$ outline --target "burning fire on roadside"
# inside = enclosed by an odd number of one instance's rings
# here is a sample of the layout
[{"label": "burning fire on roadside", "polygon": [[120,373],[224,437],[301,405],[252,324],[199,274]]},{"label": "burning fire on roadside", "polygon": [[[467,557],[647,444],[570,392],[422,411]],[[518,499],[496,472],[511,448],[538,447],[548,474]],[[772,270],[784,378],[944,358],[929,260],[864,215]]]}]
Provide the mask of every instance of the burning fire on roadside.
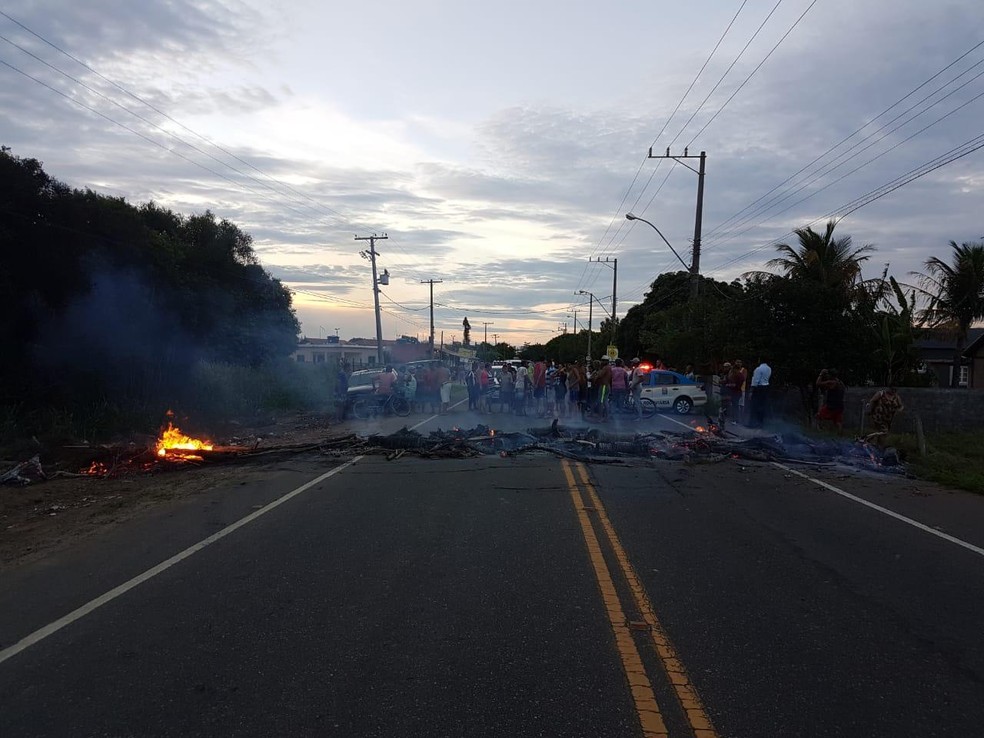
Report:
[{"label": "burning fire on roadside", "polygon": [[197,439],[186,435],[178,428],[174,427],[173,423],[168,422],[168,427],[162,433],[156,444],[156,456],[161,457],[176,457],[191,460],[202,460],[201,455],[194,453],[198,451],[211,451],[214,447],[211,441]]}]

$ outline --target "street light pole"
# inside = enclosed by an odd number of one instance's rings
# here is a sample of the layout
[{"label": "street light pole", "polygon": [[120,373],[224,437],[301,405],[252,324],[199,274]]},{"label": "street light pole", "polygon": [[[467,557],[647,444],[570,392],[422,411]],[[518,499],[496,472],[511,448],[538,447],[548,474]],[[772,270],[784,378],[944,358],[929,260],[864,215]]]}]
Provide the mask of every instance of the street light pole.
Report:
[{"label": "street light pole", "polygon": [[586,357],[589,363],[591,360],[592,326],[593,312],[593,302],[595,298],[594,294],[585,290],[580,290],[575,294],[588,295],[589,297],[589,317],[588,336],[587,357]]},{"label": "street light pole", "polygon": [[[699,293],[699,273],[702,227],[702,217],[704,190],[706,151],[701,151],[699,156],[691,156],[686,147],[682,156],[670,154],[670,150],[668,146],[664,155],[654,157],[651,146],[648,155],[648,159],[671,159],[691,170],[698,175],[698,184],[692,259],[690,270],[690,300],[696,300]],[[699,159],[699,168],[695,169],[685,162],[689,159]]]},{"label": "street light pole", "polygon": [[647,224],[656,232],[688,272],[692,273],[692,266],[686,264],[686,263],[658,228],[654,224],[647,220],[635,215],[630,212],[625,215],[625,218],[630,221],[639,221]]},{"label": "street light pole", "polygon": [[601,263],[612,266],[613,270],[612,310],[611,313],[611,323],[612,333],[611,344],[614,345],[616,341],[617,307],[617,277],[618,257],[596,257],[594,258],[589,258],[589,262]]}]

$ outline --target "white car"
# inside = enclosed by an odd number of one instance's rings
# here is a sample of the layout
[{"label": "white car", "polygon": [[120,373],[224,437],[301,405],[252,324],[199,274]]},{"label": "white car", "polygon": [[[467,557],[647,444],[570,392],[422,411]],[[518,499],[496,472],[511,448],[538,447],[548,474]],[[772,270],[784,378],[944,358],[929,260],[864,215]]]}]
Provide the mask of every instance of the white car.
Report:
[{"label": "white car", "polygon": [[668,370],[651,370],[647,376],[642,388],[642,397],[652,400],[655,404],[658,410],[672,410],[681,415],[689,414],[696,407],[703,407],[707,402],[707,395],[703,385],[688,379],[684,375]]}]

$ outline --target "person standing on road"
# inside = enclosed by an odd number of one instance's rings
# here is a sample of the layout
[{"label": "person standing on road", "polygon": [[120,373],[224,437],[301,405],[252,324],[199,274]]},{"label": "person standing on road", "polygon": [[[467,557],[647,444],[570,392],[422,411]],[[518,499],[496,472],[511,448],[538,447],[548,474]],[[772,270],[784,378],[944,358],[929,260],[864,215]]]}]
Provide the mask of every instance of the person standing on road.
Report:
[{"label": "person standing on road", "polygon": [[526,415],[527,394],[529,391],[529,374],[526,360],[522,361],[517,369],[515,380],[515,395],[516,415]]},{"label": "person standing on road", "polygon": [[761,428],[765,422],[767,411],[770,384],[772,369],[763,357],[753,373],[751,386],[752,392],[749,427],[756,428]]},{"label": "person standing on road", "polygon": [[466,388],[468,400],[468,410],[478,410],[478,366],[477,362],[473,362],[470,366],[469,370],[466,374],[464,380]]},{"label": "person standing on road", "polygon": [[624,409],[628,393],[628,373],[621,358],[617,358],[611,368],[612,381],[611,400],[612,405],[618,410]]},{"label": "person standing on road", "polygon": [[835,369],[822,369],[816,381],[815,386],[824,393],[824,400],[817,414],[818,427],[822,430],[825,421],[830,421],[839,435],[842,433],[846,386],[840,379]]},{"label": "person standing on road", "polygon": [[646,374],[640,368],[641,363],[639,358],[633,358],[631,361],[631,370],[629,374],[629,386],[635,409],[636,416],[635,420],[642,420],[642,406],[641,402],[643,386]]},{"label": "person standing on road", "polygon": [[502,413],[513,409],[514,403],[514,395],[515,381],[512,367],[508,364],[503,366],[500,380],[499,391],[500,407],[499,412]]},{"label": "person standing on road", "polygon": [[745,399],[749,386],[749,382],[748,371],[741,359],[735,359],[734,365],[740,377],[740,384],[738,388],[738,392],[737,409],[735,413],[734,419],[737,424],[743,424],[747,421],[745,413]]},{"label": "person standing on road", "polygon": [[534,364],[532,376],[532,385],[535,410],[538,417],[544,417],[546,404],[546,383],[547,365],[545,357],[542,357]]},{"label": "person standing on road", "polygon": [[566,383],[567,385],[568,410],[570,416],[574,417],[575,412],[580,408],[580,394],[581,370],[579,362],[574,362],[568,366]]},{"label": "person standing on road", "polygon": [[404,394],[407,400],[411,413],[416,412],[416,397],[418,384],[415,373],[415,369],[411,367],[407,369],[404,381]]},{"label": "person standing on road", "polygon": [[608,418],[609,404],[611,398],[612,380],[612,374],[609,360],[606,356],[601,359],[601,363],[598,370],[592,378],[593,383],[597,388],[596,403],[596,408],[602,422],[607,422]]},{"label": "person standing on road", "polygon": [[478,408],[479,412],[484,413],[491,412],[491,408],[488,401],[491,387],[491,364],[486,362],[479,372],[478,377]]},{"label": "person standing on road", "polygon": [[437,365],[436,373],[436,383],[439,388],[439,392],[441,407],[440,414],[447,415],[450,407],[451,389],[451,375],[448,367],[441,363]]}]

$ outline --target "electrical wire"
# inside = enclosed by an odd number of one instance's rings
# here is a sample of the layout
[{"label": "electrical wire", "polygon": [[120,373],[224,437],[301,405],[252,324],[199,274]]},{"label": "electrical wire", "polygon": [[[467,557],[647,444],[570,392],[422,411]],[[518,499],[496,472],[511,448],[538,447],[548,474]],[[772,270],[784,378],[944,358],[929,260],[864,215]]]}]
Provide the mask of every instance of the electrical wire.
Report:
[{"label": "electrical wire", "polygon": [[[652,142],[651,147],[655,146],[687,98],[733,26],[748,0],[743,0],[737,11],[730,21],[672,112]],[[616,219],[618,219],[622,208],[644,167],[649,156],[643,158],[630,184],[614,212],[612,218],[598,243],[589,254],[589,259],[594,256],[603,243]],[[575,290],[581,287],[590,261],[585,264]],[[623,224],[621,222],[619,227],[612,239],[616,238]],[[654,175],[650,175],[650,183]],[[644,192],[649,182],[642,190]],[[658,162],[654,172],[659,166]]]},{"label": "electrical wire", "polygon": [[938,71],[926,80],[911,90],[904,96],[893,103],[878,114],[871,118],[858,128],[825,151],[799,170],[758,198],[708,231],[705,237],[710,237],[723,229],[770,195],[823,159],[884,115],[893,109],[982,46],[984,41],[981,41]]},{"label": "electrical wire", "polygon": [[[740,231],[736,231],[757,216],[789,199],[826,175],[835,171],[862,154],[893,133],[914,120],[984,75],[984,70],[973,77],[941,98],[869,143],[846,159],[835,165],[840,158],[875,136],[901,117],[943,89],[942,87],[924,98],[898,116],[856,143],[795,188],[790,190],[780,197],[774,198],[754,212],[735,223],[730,235],[719,234],[717,238],[708,239],[707,248],[732,240],[757,227],[769,219],[776,217],[834,185],[898,148],[977,100],[984,96],[983,92],[971,98],[907,137],[899,141],[884,151],[785,208]],[[971,69],[984,63],[983,59],[974,65]],[[952,84],[958,77],[946,84]]]}]

